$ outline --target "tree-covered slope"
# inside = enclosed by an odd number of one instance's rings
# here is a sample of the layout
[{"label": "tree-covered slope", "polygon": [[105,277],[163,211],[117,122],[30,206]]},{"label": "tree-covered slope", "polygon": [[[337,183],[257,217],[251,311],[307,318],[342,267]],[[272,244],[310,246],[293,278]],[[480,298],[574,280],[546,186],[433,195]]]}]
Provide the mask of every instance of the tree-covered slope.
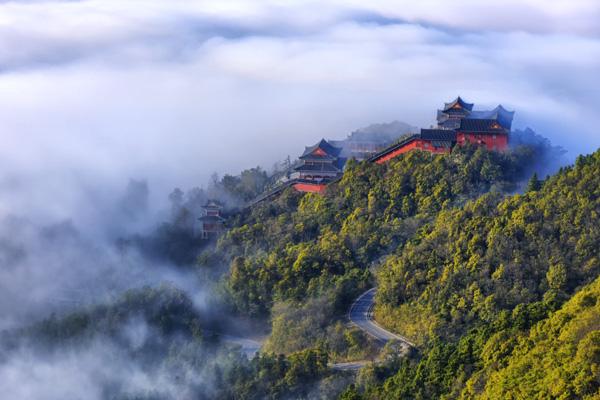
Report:
[{"label": "tree-covered slope", "polygon": [[420,356],[413,356],[408,359],[394,361],[386,365],[370,367],[361,372],[356,385],[351,385],[340,398],[345,399],[472,399],[600,399],[600,277],[592,283],[582,288],[558,310],[528,329],[520,329],[518,325],[507,324],[501,329],[496,325],[490,329],[486,328],[474,329],[464,335],[455,343],[436,340],[423,350]]},{"label": "tree-covered slope", "polygon": [[492,187],[502,190],[514,190],[530,155],[525,150],[506,154],[488,152],[481,149],[459,148],[448,156],[433,156],[427,153],[413,152],[384,165],[350,162],[342,180],[337,184],[331,186],[325,196],[307,194],[303,195],[289,191],[273,202],[252,209],[233,223],[234,227],[218,244],[224,258],[233,259],[231,283],[238,308],[254,314],[268,311],[274,299],[300,299],[335,280],[335,276],[345,275],[355,269],[363,270],[373,261],[405,242],[425,222],[434,217],[438,211],[461,203],[488,191]]},{"label": "tree-covered slope", "polygon": [[434,222],[426,226],[383,265],[378,274],[379,290],[377,316],[380,321],[420,342],[419,353],[387,370],[365,370],[362,387],[347,390],[346,397],[416,399],[443,398],[583,398],[598,394],[600,367],[597,352],[599,317],[596,299],[598,289],[600,238],[600,151],[579,159],[573,167],[565,168],[545,182],[539,190],[507,197],[489,193],[458,208],[442,210]]},{"label": "tree-covered slope", "polygon": [[[483,350],[483,371],[472,378],[465,393],[465,398],[500,399],[523,398],[590,398],[594,395],[600,398],[600,279],[596,279],[593,283],[585,287],[547,319],[535,325],[528,334],[522,336],[517,339],[497,336],[490,340]],[[498,357],[498,349],[508,344],[515,347],[510,356],[504,359]]]},{"label": "tree-covered slope", "polygon": [[491,190],[506,193],[516,190],[536,154],[534,150],[524,147],[505,153],[489,152],[482,148],[455,148],[451,155],[437,156],[421,152],[412,152],[383,165],[349,162],[342,180],[329,187],[325,195],[300,194],[290,190],[272,202],[266,202],[243,213],[231,222],[232,228],[219,242],[217,254],[200,258],[207,264],[216,258],[231,262],[230,274],[226,286],[232,305],[240,312],[256,316],[272,316],[273,334],[267,348],[274,351],[296,351],[319,344],[329,348],[352,347],[355,340],[334,323],[342,320],[351,301],[362,291],[373,283],[370,269],[384,257],[400,248],[427,224],[434,220],[440,211],[452,209]]},{"label": "tree-covered slope", "polygon": [[574,167],[567,168],[548,180],[540,190],[506,198],[493,193],[483,196],[461,208],[442,211],[434,223],[426,227],[397,254],[389,258],[380,272],[378,298],[381,304],[377,312],[380,319],[401,332],[436,334],[450,339],[479,324],[490,324],[499,320],[506,320],[527,327],[531,320],[538,320],[582,285],[596,278],[600,270],[600,228],[599,224],[600,202],[600,152],[586,157],[580,157]]}]

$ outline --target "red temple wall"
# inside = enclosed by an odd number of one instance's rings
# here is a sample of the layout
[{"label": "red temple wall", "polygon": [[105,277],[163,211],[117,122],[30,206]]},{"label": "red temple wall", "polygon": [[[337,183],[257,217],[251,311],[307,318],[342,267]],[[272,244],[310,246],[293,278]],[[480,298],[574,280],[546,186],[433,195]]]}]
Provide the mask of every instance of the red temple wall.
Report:
[{"label": "red temple wall", "polygon": [[393,158],[394,158],[401,154],[405,153],[409,151],[417,148],[417,142],[420,142],[420,140],[414,140],[386,155],[376,160],[377,165],[378,164],[382,164]]},{"label": "red temple wall", "polygon": [[298,191],[303,192],[319,193],[323,192],[326,188],[326,184],[319,184],[301,183],[297,183],[292,186]]},{"label": "red temple wall", "polygon": [[442,147],[434,147],[429,140],[416,139],[394,151],[374,161],[378,164],[382,164],[399,155],[407,152],[413,150],[420,150],[429,152],[435,154],[445,154],[450,152],[450,148]]},{"label": "red temple wall", "polygon": [[494,136],[487,134],[480,134],[460,132],[457,135],[457,145],[464,145],[465,143],[469,143],[477,145],[484,145],[489,150],[504,150],[508,148],[508,135],[504,134],[498,134]]},{"label": "red temple wall", "polygon": [[[450,153],[451,149],[447,147],[433,147],[430,141],[424,141],[423,146],[424,147],[420,148],[421,150],[431,152],[429,153],[438,154],[445,154]],[[425,147],[425,144],[429,145],[427,146],[429,147]]]}]

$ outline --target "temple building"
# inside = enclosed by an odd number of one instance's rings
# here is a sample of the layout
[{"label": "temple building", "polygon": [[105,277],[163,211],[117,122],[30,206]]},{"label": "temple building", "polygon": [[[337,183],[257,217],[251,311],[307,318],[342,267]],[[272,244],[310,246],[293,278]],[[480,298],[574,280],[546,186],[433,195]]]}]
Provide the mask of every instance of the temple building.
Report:
[{"label": "temple building", "polygon": [[[464,101],[461,97],[444,104],[443,108],[437,111],[437,126],[421,130],[416,134],[417,128],[398,122],[373,125],[354,132],[345,139],[336,141],[328,141],[323,139],[313,146],[307,147],[299,158],[299,163],[280,185],[259,197],[254,204],[279,194],[286,188],[292,186],[298,191],[319,193],[324,191],[328,184],[337,180],[343,175],[344,167],[347,159],[353,158],[381,164],[402,154],[414,150],[418,150],[436,154],[446,154],[451,152],[454,146],[463,146],[468,144],[484,147],[492,151],[503,151],[507,149],[514,115],[514,111],[509,111],[500,105],[491,110],[474,110],[474,104]],[[205,237],[222,230],[222,221],[218,213],[207,209]]]},{"label": "temple building", "polygon": [[443,129],[455,129],[459,128],[461,120],[469,116],[473,110],[474,104],[472,103],[467,103],[458,96],[454,101],[445,104],[443,109],[437,111],[438,128]]},{"label": "temple building", "polygon": [[323,140],[312,146],[306,147],[304,153],[299,157],[301,164],[294,169],[293,177],[295,181],[294,188],[300,191],[307,192],[320,192],[324,190],[327,184],[343,175],[343,169],[346,159],[341,157],[342,148],[334,146],[324,139]]},{"label": "temple building", "polygon": [[466,102],[458,96],[454,101],[445,104],[443,109],[437,111],[437,129],[421,129],[421,133],[410,136],[374,155],[368,160],[378,163],[383,163],[399,155],[412,150],[419,150],[437,154],[449,153],[454,145],[462,146],[469,143],[475,145],[484,146],[489,150],[503,151],[508,148],[508,144],[514,112],[507,111],[500,105],[492,110],[473,110],[474,104]]},{"label": "temple building", "polygon": [[457,144],[462,145],[469,143],[484,146],[489,150],[504,150],[508,147],[508,143],[510,128],[506,128],[499,123],[497,119],[478,119],[466,118],[461,121],[460,127],[456,130],[457,134]]},{"label": "temple building", "polygon": [[202,208],[204,215],[198,219],[201,222],[200,233],[202,239],[210,239],[219,236],[224,230],[224,219],[221,215],[222,206],[213,200],[209,200]]}]

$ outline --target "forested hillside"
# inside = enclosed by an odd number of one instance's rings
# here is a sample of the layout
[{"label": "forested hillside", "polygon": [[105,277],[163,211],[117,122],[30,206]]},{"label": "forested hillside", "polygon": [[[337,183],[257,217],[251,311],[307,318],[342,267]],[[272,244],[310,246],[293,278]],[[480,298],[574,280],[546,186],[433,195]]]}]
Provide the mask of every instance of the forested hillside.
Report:
[{"label": "forested hillside", "polygon": [[[348,339],[342,328],[333,326],[332,321],[342,321],[349,304],[360,292],[374,283],[369,268],[378,264],[384,257],[402,247],[435,218],[438,212],[456,207],[491,190],[502,194],[516,190],[536,152],[532,148],[521,147],[510,153],[497,153],[475,148],[457,148],[451,155],[439,157],[416,151],[385,165],[350,162],[342,180],[329,188],[325,195],[301,195],[290,190],[277,199],[249,210],[232,223],[233,227],[219,243],[219,258],[231,261],[231,274],[226,286],[233,306],[240,312],[255,316],[273,316],[273,332],[267,348],[274,351],[293,351],[319,344],[332,349],[340,349]],[[339,350],[342,358],[351,356]]]},{"label": "forested hillside", "polygon": [[[600,317],[596,305],[597,282],[588,288],[581,288],[597,279],[599,271],[600,151],[592,155],[579,157],[574,167],[563,169],[537,190],[507,198],[491,193],[456,209],[442,211],[433,223],[426,226],[396,254],[388,258],[378,274],[379,292],[378,320],[420,342],[423,355],[402,365],[397,373],[381,385],[373,384],[366,391],[365,398],[474,398],[549,398],[553,397],[578,398],[599,394],[600,374],[596,348]],[[577,293],[561,311],[554,312]]]},{"label": "forested hillside", "polygon": [[529,319],[537,319],[568,297],[579,287],[595,279],[600,271],[599,247],[600,229],[598,222],[600,187],[600,154],[580,158],[574,167],[565,169],[547,181],[540,190],[504,198],[495,193],[487,194],[461,208],[442,211],[434,223],[426,227],[399,252],[387,259],[379,274],[379,298],[381,306],[378,311],[381,320],[400,331],[435,333],[448,339],[462,334],[474,325],[489,324],[499,319],[506,319],[506,312],[516,312],[512,317],[523,319],[522,323],[527,324]]},{"label": "forested hillside", "polygon": [[[600,210],[600,153],[578,158],[575,166],[561,169],[556,175],[543,182],[534,177],[523,194],[513,194],[528,175],[530,163],[536,162],[535,149],[523,147],[501,154],[473,148],[457,148],[449,156],[434,156],[414,151],[383,165],[350,163],[343,179],[323,196],[288,192],[273,202],[257,207],[238,217],[229,233],[219,243],[219,257],[231,260],[231,274],[226,285],[233,307],[245,314],[271,317],[273,331],[264,351],[287,352],[316,347],[328,351],[333,360],[355,359],[366,356],[369,340],[343,325],[345,312],[353,297],[369,286],[378,285],[377,321],[417,342],[418,350],[410,358],[363,370],[356,386],[344,395],[371,398],[451,398],[487,395],[494,399],[499,386],[486,381],[490,375],[495,382],[504,379],[511,370],[492,370],[509,364],[514,346],[540,321],[545,321],[581,288],[595,279],[600,271],[598,214]],[[591,394],[598,388],[587,381],[584,392]],[[512,390],[509,382],[503,390]]]},{"label": "forested hillside", "polygon": [[[474,376],[468,384],[467,397],[474,395],[478,398],[491,399],[515,397],[528,398],[560,397],[567,398],[581,398],[598,393],[599,386],[600,342],[600,278],[583,288],[558,311],[532,328],[528,334],[521,335],[517,338],[510,338],[505,335],[499,335],[487,344],[483,354],[483,370]],[[499,356],[498,347],[504,343],[514,346],[513,354],[504,361]],[[484,391],[478,390],[485,383]]]}]

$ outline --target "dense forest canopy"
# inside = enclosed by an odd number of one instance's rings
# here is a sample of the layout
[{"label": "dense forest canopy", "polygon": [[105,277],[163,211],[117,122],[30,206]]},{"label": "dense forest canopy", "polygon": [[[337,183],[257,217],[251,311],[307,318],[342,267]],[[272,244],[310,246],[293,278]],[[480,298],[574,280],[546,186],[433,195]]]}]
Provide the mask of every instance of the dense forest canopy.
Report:
[{"label": "dense forest canopy", "polygon": [[[378,273],[379,303],[376,312],[380,321],[422,342],[423,358],[413,364],[406,364],[382,386],[371,386],[364,397],[427,398],[433,397],[494,398],[549,398],[560,395],[566,398],[581,398],[599,393],[600,385],[596,344],[600,318],[596,305],[597,279],[600,268],[598,255],[600,198],[600,151],[591,155],[579,157],[573,167],[565,168],[545,182],[539,190],[504,198],[495,194],[487,194],[456,209],[443,211],[399,252],[389,257]],[[535,355],[543,353],[548,357],[540,359]]]},{"label": "dense forest canopy", "polygon": [[[230,286],[233,299],[240,310],[256,315],[267,313],[275,300],[303,300],[308,296],[317,296],[335,287],[341,297],[332,303],[347,306],[347,300],[368,284],[368,268],[392,251],[399,248],[442,210],[450,209],[491,190],[500,193],[514,192],[525,175],[529,161],[534,156],[532,149],[523,147],[509,153],[488,152],[479,147],[456,148],[452,155],[439,157],[427,153],[413,152],[383,165],[349,162],[342,180],[331,187],[324,196],[312,194],[302,195],[289,190],[273,202],[264,203],[237,216],[232,228],[220,242],[218,248],[225,260],[232,260]],[[344,284],[349,278],[353,284]]]}]

